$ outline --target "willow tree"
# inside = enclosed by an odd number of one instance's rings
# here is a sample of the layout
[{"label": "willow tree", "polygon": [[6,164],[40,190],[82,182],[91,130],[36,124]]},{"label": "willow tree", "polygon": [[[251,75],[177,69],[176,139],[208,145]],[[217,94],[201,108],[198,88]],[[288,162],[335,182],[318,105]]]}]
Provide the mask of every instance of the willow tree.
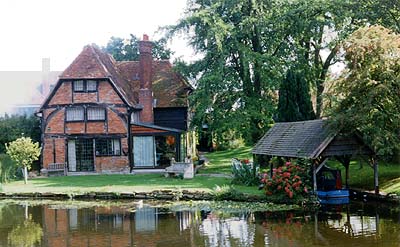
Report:
[{"label": "willow tree", "polygon": [[334,83],[331,95],[336,101],[333,109],[331,113],[331,118],[337,128],[349,131],[358,130],[362,132],[365,138],[380,155],[392,155],[394,151],[399,149],[400,141],[400,132],[399,132],[400,120],[400,35],[395,33],[390,30],[378,25],[361,28],[352,34],[346,41],[343,46],[346,53],[346,61],[349,69]]}]

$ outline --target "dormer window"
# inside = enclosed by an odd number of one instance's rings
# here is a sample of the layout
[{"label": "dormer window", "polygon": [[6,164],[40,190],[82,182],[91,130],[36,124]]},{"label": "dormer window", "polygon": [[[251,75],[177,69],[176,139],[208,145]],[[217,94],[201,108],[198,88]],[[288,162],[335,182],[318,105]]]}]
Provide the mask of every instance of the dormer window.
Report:
[{"label": "dormer window", "polygon": [[73,85],[74,87],[74,92],[84,92],[84,81],[82,80],[77,80],[79,81],[74,81]]},{"label": "dormer window", "polygon": [[75,80],[77,81],[73,81],[73,91],[76,92],[97,92],[97,83],[99,83],[95,80]]}]

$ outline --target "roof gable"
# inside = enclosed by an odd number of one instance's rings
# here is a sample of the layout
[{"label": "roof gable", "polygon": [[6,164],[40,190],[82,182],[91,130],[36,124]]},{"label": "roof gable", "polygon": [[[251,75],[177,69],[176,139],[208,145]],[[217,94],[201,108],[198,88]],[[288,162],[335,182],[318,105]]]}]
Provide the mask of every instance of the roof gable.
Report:
[{"label": "roof gable", "polygon": [[312,121],[290,122],[276,123],[258,142],[253,149],[252,153],[257,154],[261,154],[273,156],[308,158],[313,158],[317,157],[323,147],[331,141],[335,134],[328,127],[325,120],[310,120]]},{"label": "roof gable", "polygon": [[[59,77],[59,80],[54,89],[42,106],[47,104],[53,96],[55,91],[59,88],[62,81],[78,79],[108,79],[111,83],[124,102],[133,107],[137,106],[138,101],[138,93],[140,84],[139,79],[139,61],[130,61],[118,62],[114,60],[112,56],[104,52],[95,45],[86,45],[82,51]],[[154,97],[157,100],[156,107],[188,107],[187,97],[188,93],[192,90],[191,86],[187,83],[181,75],[173,70],[172,66],[168,60],[161,61],[152,61],[152,81]]]},{"label": "roof gable", "polygon": [[363,141],[356,132],[351,135],[344,136],[339,132],[332,129],[325,118],[324,119],[313,120],[297,122],[287,122],[277,123],[257,142],[252,151],[253,154],[259,154],[271,156],[298,158],[304,158],[315,159],[321,156],[354,155],[352,154],[365,155],[370,155],[374,153]]}]

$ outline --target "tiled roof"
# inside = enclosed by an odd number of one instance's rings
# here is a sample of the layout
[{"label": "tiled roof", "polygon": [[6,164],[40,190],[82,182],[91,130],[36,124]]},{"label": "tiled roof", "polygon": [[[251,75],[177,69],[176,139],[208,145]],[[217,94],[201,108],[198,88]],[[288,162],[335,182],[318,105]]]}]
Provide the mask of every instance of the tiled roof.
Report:
[{"label": "tiled roof", "polygon": [[318,157],[321,153],[333,139],[335,136],[335,132],[328,127],[327,120],[318,119],[320,120],[315,120],[296,122],[290,122],[276,123],[258,142],[255,146],[252,151],[253,154],[260,154],[272,156],[302,158],[309,158],[314,159]]},{"label": "tiled roof", "polygon": [[111,55],[103,52],[95,45],[86,45],[83,50],[67,69],[60,75],[60,79],[86,79],[105,78],[109,78],[114,84],[119,92],[130,105],[134,105],[138,102],[134,98],[134,93],[131,87],[129,82],[124,79],[121,75],[116,66],[116,62]]},{"label": "tiled roof", "polygon": [[[171,63],[167,60],[163,60],[159,61],[153,61],[152,66],[152,89],[154,94],[154,98],[157,100],[156,107],[184,107],[188,105],[187,98],[188,92],[192,90],[190,85],[176,72],[173,69]],[[126,81],[130,81],[130,83],[133,87],[135,92],[135,99],[137,100],[140,83],[139,78],[139,61],[124,61],[118,63],[117,66]]]},{"label": "tiled roof", "polygon": [[[60,75],[60,79],[80,79],[109,78],[114,83],[117,89],[129,104],[133,106],[138,103],[139,79],[139,61],[133,61],[116,62],[112,56],[102,51],[96,45],[86,45],[83,50],[67,69]],[[189,84],[177,73],[173,69],[169,61],[153,61],[152,74],[152,78],[154,98],[157,99],[156,107],[186,107],[188,104],[187,99],[187,95],[191,88]]]}]

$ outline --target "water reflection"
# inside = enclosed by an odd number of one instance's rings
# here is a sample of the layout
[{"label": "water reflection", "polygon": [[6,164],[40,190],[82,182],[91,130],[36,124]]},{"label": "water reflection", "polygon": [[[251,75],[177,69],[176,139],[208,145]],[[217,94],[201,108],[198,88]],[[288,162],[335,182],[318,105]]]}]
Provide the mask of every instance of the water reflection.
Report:
[{"label": "water reflection", "polygon": [[229,214],[222,212],[188,211],[173,212],[161,207],[153,207],[148,205],[124,206],[110,206],[82,207],[74,204],[63,207],[58,204],[31,205],[27,206],[26,202],[0,203],[0,246],[50,246],[54,247],[81,246],[221,246],[373,246],[399,246],[400,240],[400,213],[391,207],[382,209],[378,207],[365,204],[351,204],[342,207],[338,206],[322,209],[316,213],[295,212],[273,213],[266,212],[260,213],[243,213]]}]

